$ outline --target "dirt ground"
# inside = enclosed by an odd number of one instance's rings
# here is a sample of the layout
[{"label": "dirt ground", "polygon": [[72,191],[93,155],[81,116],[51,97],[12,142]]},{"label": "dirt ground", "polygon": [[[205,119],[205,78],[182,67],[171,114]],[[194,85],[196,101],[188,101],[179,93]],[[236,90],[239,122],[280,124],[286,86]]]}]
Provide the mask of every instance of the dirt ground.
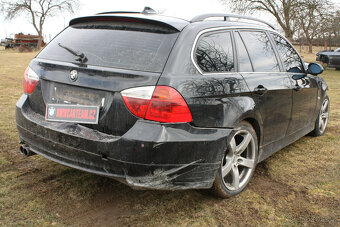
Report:
[{"label": "dirt ground", "polygon": [[[13,51],[0,50],[0,226],[118,226],[122,225],[135,226],[253,226],[340,226],[340,78],[340,71],[326,70],[322,76],[327,82],[330,88],[331,112],[329,126],[325,135],[317,138],[306,136],[282,150],[258,165],[256,172],[248,188],[238,196],[224,200],[213,197],[203,191],[192,190],[182,191],[137,191],[115,181],[62,166],[37,155],[29,158],[23,157],[18,151],[18,139],[15,126],[14,107],[22,92],[22,79],[25,68],[36,53],[26,53],[20,54]],[[312,60],[316,55],[302,54]]]}]

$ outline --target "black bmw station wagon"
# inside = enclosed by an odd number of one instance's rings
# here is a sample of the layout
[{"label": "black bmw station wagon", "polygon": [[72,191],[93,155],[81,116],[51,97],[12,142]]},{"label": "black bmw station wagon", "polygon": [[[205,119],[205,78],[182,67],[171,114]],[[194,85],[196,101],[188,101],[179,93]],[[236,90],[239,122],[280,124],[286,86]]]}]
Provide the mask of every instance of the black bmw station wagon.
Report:
[{"label": "black bmw station wagon", "polygon": [[16,121],[21,144],[20,151],[27,156],[38,154],[53,161],[81,170],[113,178],[134,188],[174,190],[179,189],[210,189],[217,195],[224,198],[240,193],[248,184],[257,164],[275,152],[309,133],[319,137],[325,132],[330,105],[325,82],[318,76],[323,70],[318,64],[312,63],[307,66],[291,44],[269,24],[259,19],[227,14],[207,14],[198,16],[189,21],[155,14],[149,11],[140,13],[124,12],[109,12],[71,20],[68,27],[57,36],[31,61],[24,74],[24,93],[16,104]]}]

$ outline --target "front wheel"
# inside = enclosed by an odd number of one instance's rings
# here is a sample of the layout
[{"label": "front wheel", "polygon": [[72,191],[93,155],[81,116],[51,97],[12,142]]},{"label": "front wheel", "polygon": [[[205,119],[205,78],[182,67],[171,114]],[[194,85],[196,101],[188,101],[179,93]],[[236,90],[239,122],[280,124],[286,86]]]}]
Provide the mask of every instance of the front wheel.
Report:
[{"label": "front wheel", "polygon": [[326,129],[328,121],[329,115],[330,106],[330,102],[328,96],[326,96],[323,101],[320,109],[318,117],[315,123],[315,128],[313,132],[312,130],[312,135],[316,136],[320,136],[323,135]]},{"label": "front wheel", "polygon": [[257,161],[258,155],[258,151],[257,136],[252,126],[247,122],[242,121],[242,122],[238,124],[236,128],[237,130],[234,134],[221,161],[221,164],[212,188],[213,193],[222,198],[227,198],[232,196],[238,194],[243,191],[248,184],[254,173]]}]

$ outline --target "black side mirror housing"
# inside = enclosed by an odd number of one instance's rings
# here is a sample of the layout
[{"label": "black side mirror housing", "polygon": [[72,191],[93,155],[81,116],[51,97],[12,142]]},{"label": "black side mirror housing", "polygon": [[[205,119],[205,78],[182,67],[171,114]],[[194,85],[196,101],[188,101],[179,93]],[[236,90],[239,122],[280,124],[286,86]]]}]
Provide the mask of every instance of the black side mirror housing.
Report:
[{"label": "black side mirror housing", "polygon": [[308,66],[307,72],[308,74],[317,75],[322,73],[323,72],[323,68],[320,64],[316,63],[310,63]]}]

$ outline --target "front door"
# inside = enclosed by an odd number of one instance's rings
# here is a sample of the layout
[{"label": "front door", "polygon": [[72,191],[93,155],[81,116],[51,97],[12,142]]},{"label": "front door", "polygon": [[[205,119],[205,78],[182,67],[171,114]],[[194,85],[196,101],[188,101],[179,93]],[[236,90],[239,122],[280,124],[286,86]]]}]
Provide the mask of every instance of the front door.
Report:
[{"label": "front door", "polygon": [[293,103],[291,119],[287,132],[287,135],[290,135],[311,126],[311,125],[315,123],[315,111],[317,100],[317,88],[318,86],[315,77],[312,75],[306,74],[304,69],[302,60],[294,48],[290,44],[287,40],[279,35],[273,33],[271,34],[282,62],[282,64],[286,72],[288,77],[290,78],[293,89],[292,91]]}]

